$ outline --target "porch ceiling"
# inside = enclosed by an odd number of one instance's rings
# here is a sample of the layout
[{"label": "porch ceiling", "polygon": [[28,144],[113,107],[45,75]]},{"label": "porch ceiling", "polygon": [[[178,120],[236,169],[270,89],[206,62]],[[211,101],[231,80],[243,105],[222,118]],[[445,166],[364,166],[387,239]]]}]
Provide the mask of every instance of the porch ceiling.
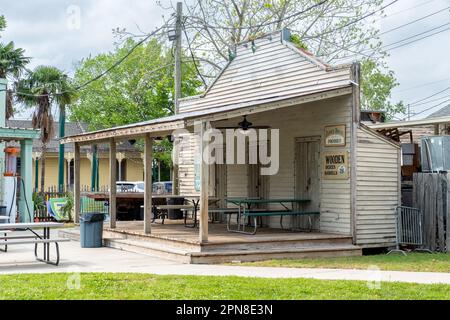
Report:
[{"label": "porch ceiling", "polygon": [[265,100],[258,100],[240,104],[236,104],[204,110],[189,112],[176,115],[133,124],[75,135],[65,137],[59,142],[63,144],[71,143],[88,144],[105,142],[112,138],[119,140],[142,137],[148,134],[158,136],[172,133],[173,130],[191,128],[196,122],[211,121],[218,121],[240,116],[263,112],[330,98],[350,94],[352,91],[352,86],[350,82],[348,85],[337,87],[327,91],[311,93],[307,95],[274,98]]}]

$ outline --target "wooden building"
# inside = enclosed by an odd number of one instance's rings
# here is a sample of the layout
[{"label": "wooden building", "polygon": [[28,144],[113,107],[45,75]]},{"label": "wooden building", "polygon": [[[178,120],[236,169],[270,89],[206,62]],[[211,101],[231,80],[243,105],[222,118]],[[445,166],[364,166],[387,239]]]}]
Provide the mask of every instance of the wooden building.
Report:
[{"label": "wooden building", "polygon": [[[209,128],[238,128],[244,119],[252,123],[252,128],[279,129],[279,169],[272,175],[260,175],[261,164],[221,164],[209,165],[202,161],[198,167],[195,161],[197,153],[205,150],[205,141],[196,146],[196,135],[188,134],[180,135],[183,143],[179,143],[179,177],[180,195],[197,193],[200,197],[200,223],[198,243],[208,243],[208,197],[216,197],[222,200],[231,197],[288,198],[303,197],[311,199],[306,209],[321,212],[314,220],[314,230],[320,234],[349,237],[357,247],[387,247],[395,244],[395,209],[400,200],[399,145],[360,123],[360,113],[359,64],[329,66],[291,42],[289,31],[285,29],[236,46],[235,56],[205,93],[199,96],[184,98],[180,103],[178,115],[100,131],[71,136],[64,139],[62,143],[75,143],[75,153],[83,145],[95,143],[110,143],[110,156],[114,157],[116,143],[121,140],[142,137],[146,140],[145,171],[145,181],[149,184],[151,177],[152,140],[158,137],[183,128],[194,133],[194,126],[198,125],[203,133]],[[144,233],[151,233],[150,215],[151,203],[151,188],[146,188]],[[266,223],[273,228],[278,226],[279,217],[266,218]],[[291,222],[301,228],[305,222],[301,218]],[[111,230],[115,228],[114,212],[111,212]],[[116,179],[115,172],[111,171],[109,179]],[[115,194],[111,193],[111,204],[115,203]]]},{"label": "wooden building", "polygon": [[[143,180],[143,167],[141,153],[126,140],[118,146],[117,162],[118,180],[137,181]],[[44,191],[57,190],[58,180],[58,162],[59,142],[60,138],[57,135],[49,141],[46,147]],[[81,184],[84,190],[91,190],[91,173],[92,159],[91,148],[88,147],[81,150]],[[42,159],[42,142],[38,139],[33,140],[33,169],[32,184],[34,190],[39,190],[40,186]],[[98,152],[99,182],[100,189],[109,189],[109,184],[108,174],[109,172],[109,150],[100,148]],[[64,179],[66,189],[71,189],[73,185],[74,154],[72,143],[65,146]],[[67,135],[73,135],[82,133],[88,131],[87,124],[75,122],[66,122],[65,130]],[[28,120],[11,119],[6,121],[7,126],[14,128],[27,129],[32,129],[32,122]],[[54,132],[59,133],[59,122],[54,122]]]}]

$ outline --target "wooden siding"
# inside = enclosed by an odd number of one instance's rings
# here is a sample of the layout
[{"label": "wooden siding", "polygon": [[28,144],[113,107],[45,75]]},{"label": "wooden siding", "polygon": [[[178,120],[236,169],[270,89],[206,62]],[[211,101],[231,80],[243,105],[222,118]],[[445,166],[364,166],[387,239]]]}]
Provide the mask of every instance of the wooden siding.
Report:
[{"label": "wooden siding", "polygon": [[[350,140],[351,106],[352,100],[350,95],[284,108],[283,110],[271,111],[251,115],[247,118],[256,125],[270,125],[272,129],[280,128],[280,166],[277,174],[269,177],[269,198],[295,198],[295,177],[294,173],[295,159],[295,137],[321,136],[321,154],[326,151],[341,150],[350,151]],[[350,179],[344,180],[325,180],[320,177],[321,193],[320,198],[320,231],[347,234],[351,233],[350,218]],[[227,165],[226,172],[227,197],[244,197],[248,195],[248,167],[244,165]],[[181,147],[180,154],[180,192],[188,194],[194,192],[194,159],[195,145]],[[324,147],[323,138],[324,126],[334,124],[346,124],[346,132],[347,146],[336,148]],[[212,123],[213,127],[231,126],[242,120],[241,118],[233,118],[226,121]],[[279,227],[279,218],[273,217],[269,222],[270,226]],[[286,226],[290,220],[285,219]],[[316,164],[321,168],[321,162]]]},{"label": "wooden siding", "polygon": [[348,66],[341,68],[328,69],[322,64],[313,59],[290,43],[281,41],[280,32],[272,36],[255,40],[256,50],[254,54],[250,45],[242,45],[237,48],[237,55],[206,93],[204,96],[187,98],[180,101],[180,113],[209,109],[222,106],[253,101],[263,101],[267,99],[276,97],[299,96],[332,89],[349,83],[350,75],[350,70]]},{"label": "wooden siding", "polygon": [[400,173],[399,162],[399,148],[367,129],[359,128],[357,132],[358,141],[357,146],[357,161],[358,165],[357,170],[357,219],[356,223],[357,237],[357,244],[367,246],[386,246],[395,244],[395,214],[394,209],[399,203],[399,177]]},{"label": "wooden siding", "polygon": [[195,190],[194,181],[195,177],[194,158],[195,152],[198,152],[198,148],[196,145],[196,140],[194,134],[185,134],[180,137],[184,141],[179,144],[179,190],[180,194],[200,194]]}]

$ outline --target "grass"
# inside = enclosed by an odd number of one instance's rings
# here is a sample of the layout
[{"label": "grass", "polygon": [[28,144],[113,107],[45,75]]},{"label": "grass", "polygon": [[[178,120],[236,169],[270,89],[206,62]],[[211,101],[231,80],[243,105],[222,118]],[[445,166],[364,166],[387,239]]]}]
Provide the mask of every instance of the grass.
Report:
[{"label": "grass", "polygon": [[[450,285],[428,285],[401,283],[391,283],[383,282],[379,289],[371,289],[365,281],[340,281],[305,279],[267,279],[261,278],[194,276],[165,276],[142,274],[108,273],[91,273],[73,274],[55,273],[53,274],[27,274],[5,275],[0,276],[0,299],[122,299],[180,299],[184,300],[195,299],[211,300],[226,299],[345,299],[450,299]],[[73,284],[80,283],[79,289],[74,289]]]},{"label": "grass", "polygon": [[349,257],[329,258],[297,259],[292,259],[272,260],[239,264],[241,265],[273,267],[286,267],[309,268],[331,268],[354,269],[367,269],[375,266],[382,270],[428,272],[450,272],[450,254],[440,253],[428,254],[430,253],[410,253],[406,256],[399,254],[392,254],[388,255],[384,254]]}]

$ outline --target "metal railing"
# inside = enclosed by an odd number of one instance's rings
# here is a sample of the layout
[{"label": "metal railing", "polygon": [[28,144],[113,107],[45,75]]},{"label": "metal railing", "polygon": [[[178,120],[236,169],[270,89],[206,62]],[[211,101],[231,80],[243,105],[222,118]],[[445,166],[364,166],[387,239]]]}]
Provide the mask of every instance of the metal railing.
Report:
[{"label": "metal railing", "polygon": [[397,208],[397,228],[398,238],[397,242],[401,245],[408,245],[421,246],[423,243],[423,213],[418,209],[409,207],[401,206]]},{"label": "metal railing", "polygon": [[401,246],[410,246],[421,247],[423,244],[423,214],[420,209],[409,207],[403,206],[399,206],[395,209],[396,213],[396,249],[388,252],[400,252],[404,254],[406,253],[402,250],[401,251]]}]

